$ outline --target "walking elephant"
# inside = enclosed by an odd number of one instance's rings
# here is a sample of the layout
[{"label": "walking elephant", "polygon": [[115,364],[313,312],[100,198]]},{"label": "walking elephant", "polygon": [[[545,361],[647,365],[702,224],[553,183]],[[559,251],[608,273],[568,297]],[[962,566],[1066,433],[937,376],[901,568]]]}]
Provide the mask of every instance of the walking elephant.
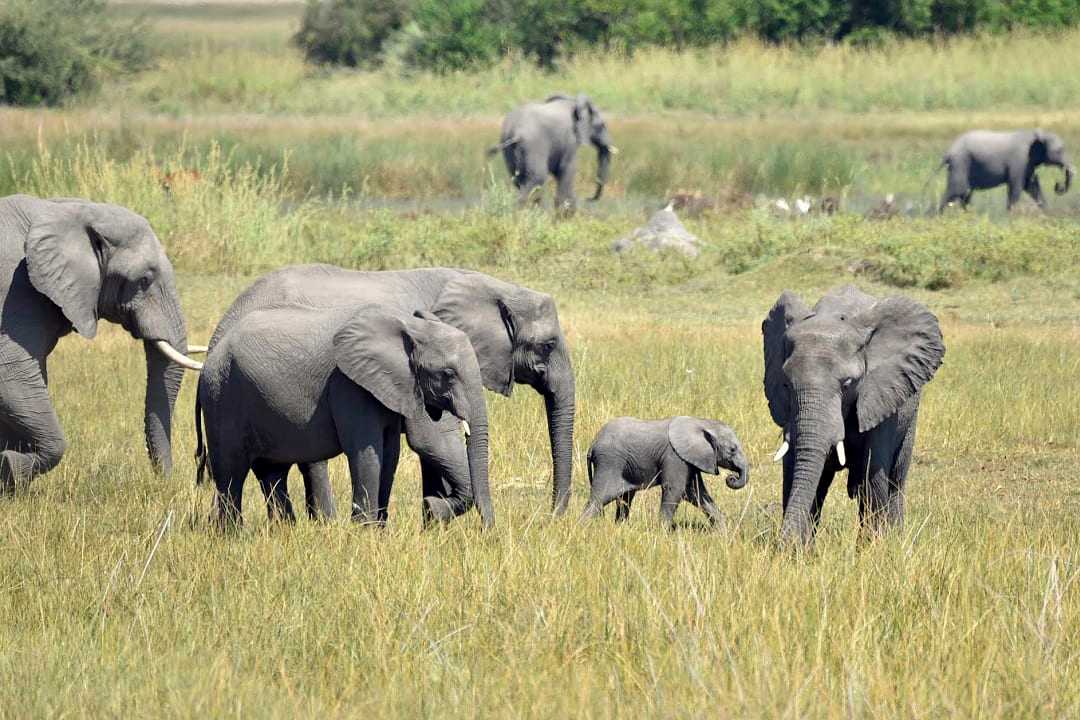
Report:
[{"label": "walking elephant", "polygon": [[703,511],[713,525],[723,522],[722,515],[705,487],[701,473],[716,474],[723,468],[735,472],[726,481],[729,488],[739,489],[745,486],[749,473],[749,465],[738,439],[730,427],[714,420],[682,416],[661,420],[643,420],[629,417],[615,418],[603,426],[589,450],[588,457],[591,494],[581,519],[588,519],[601,513],[609,502],[617,499],[616,522],[628,520],[631,505],[637,492],[659,484],[662,490],[661,522],[672,528],[674,512],[683,498]]},{"label": "walking elephant", "polygon": [[[318,264],[286,267],[265,275],[238,296],[222,318],[210,342],[210,350],[246,314],[284,301],[326,308],[349,303],[375,303],[388,310],[409,313],[426,310],[467,335],[476,354],[485,388],[509,396],[515,384],[529,385],[544,398],[553,467],[553,509],[556,516],[566,511],[570,490],[575,410],[575,381],[569,352],[553,297],[482,274],[459,269],[433,268],[398,271],[356,271]],[[408,417],[403,424],[409,445],[420,455],[425,497],[445,496],[450,491],[446,476],[465,463],[458,424],[450,415],[437,422],[425,417]],[[313,517],[331,517],[335,511],[325,462],[301,463],[308,513]],[[438,464],[424,458],[441,458]]]},{"label": "walking elephant", "polygon": [[74,330],[85,338],[94,338],[99,318],[116,323],[143,342],[147,369],[144,421],[145,442],[153,465],[167,474],[172,468],[171,435],[173,410],[185,367],[199,370],[200,364],[186,357],[186,331],[171,265],[146,219],[122,207],[73,199],[50,200],[24,195],[0,197],[0,424],[0,491],[10,491],[57,466],[65,452],[66,440],[48,393],[47,359],[60,338]]},{"label": "walking elephant", "polygon": [[556,209],[573,210],[576,204],[574,185],[578,147],[588,142],[597,149],[598,167],[595,193],[591,200],[599,200],[609,175],[611,156],[619,151],[612,143],[606,123],[589,98],[583,94],[573,98],[563,95],[554,95],[541,102],[529,103],[513,110],[504,118],[499,144],[489,149],[489,155],[502,152],[514,185],[518,189],[520,201],[524,203],[545,183],[550,174],[557,180]]},{"label": "walking elephant", "polygon": [[1060,195],[1069,191],[1076,170],[1068,160],[1064,144],[1057,135],[1039,129],[1010,132],[998,132],[979,130],[964,133],[955,140],[943,158],[941,167],[948,167],[947,187],[940,204],[939,211],[955,200],[967,208],[974,190],[988,189],[1004,184],[1008,185],[1007,208],[1011,209],[1020,199],[1022,192],[1027,192],[1041,209],[1047,205],[1035,172],[1043,164],[1057,166],[1065,171],[1065,180],[1055,184],[1055,192]]},{"label": "walking elephant", "polygon": [[[227,525],[240,522],[243,485],[249,470],[254,472],[270,502],[271,516],[291,513],[279,496],[291,463],[321,461],[345,453],[352,480],[354,521],[384,524],[399,454],[403,419],[426,415],[438,420],[444,411],[462,421],[468,445],[468,468],[448,478],[453,491],[446,497],[425,497],[425,514],[445,521],[466,511],[475,501],[486,527],[494,523],[487,480],[487,416],[479,365],[467,336],[424,311],[412,316],[369,304],[326,309],[295,305],[281,305],[248,313],[223,334],[209,353],[199,382],[196,421],[200,482],[207,460],[217,488],[219,524]],[[206,446],[202,441],[200,416],[205,420]]]},{"label": "walking elephant", "polygon": [[829,292],[810,310],[796,294],[784,291],[762,324],[764,351],[764,390],[773,420],[783,429],[783,443],[773,459],[783,460],[783,520],[781,534],[783,541],[806,543],[812,540],[827,493],[837,471],[848,469],[848,496],[857,499],[862,527],[867,534],[903,524],[905,483],[911,462],[921,391],[942,363],[945,350],[937,318],[925,306],[904,297],[874,298],[849,285]]}]

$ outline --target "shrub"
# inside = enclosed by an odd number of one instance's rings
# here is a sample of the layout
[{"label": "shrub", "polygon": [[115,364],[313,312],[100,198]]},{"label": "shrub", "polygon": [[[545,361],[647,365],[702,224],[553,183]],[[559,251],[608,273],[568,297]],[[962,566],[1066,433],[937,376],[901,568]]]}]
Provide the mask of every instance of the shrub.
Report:
[{"label": "shrub", "polygon": [[381,61],[384,45],[395,33],[401,30],[411,16],[413,4],[408,0],[307,0],[300,28],[293,40],[309,61],[354,67],[378,65]]},{"label": "shrub", "polygon": [[105,0],[6,0],[0,7],[0,102],[20,105],[55,104],[74,94],[93,88],[103,74],[137,70],[149,64],[151,56],[142,21],[123,23],[107,16]]}]

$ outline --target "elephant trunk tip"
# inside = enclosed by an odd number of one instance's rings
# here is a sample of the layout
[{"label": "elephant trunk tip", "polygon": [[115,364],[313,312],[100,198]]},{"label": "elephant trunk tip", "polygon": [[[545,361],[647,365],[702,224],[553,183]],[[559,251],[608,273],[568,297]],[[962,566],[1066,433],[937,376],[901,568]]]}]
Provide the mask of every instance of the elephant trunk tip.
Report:
[{"label": "elephant trunk tip", "polygon": [[1055,192],[1060,195],[1067,193],[1071,187],[1074,176],[1076,172],[1075,166],[1069,164],[1065,166],[1065,178],[1064,183],[1058,181],[1055,185]]}]

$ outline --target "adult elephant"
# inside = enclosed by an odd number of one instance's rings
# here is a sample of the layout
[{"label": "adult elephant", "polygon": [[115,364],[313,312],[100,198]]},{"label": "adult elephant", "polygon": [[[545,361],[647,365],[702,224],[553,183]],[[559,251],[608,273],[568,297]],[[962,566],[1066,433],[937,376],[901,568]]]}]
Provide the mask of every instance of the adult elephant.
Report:
[{"label": "adult elephant", "polygon": [[[553,297],[479,273],[451,268],[433,268],[397,271],[355,271],[322,264],[285,267],[264,276],[238,296],[222,318],[210,342],[210,350],[247,313],[285,302],[300,303],[322,308],[354,303],[371,303],[402,312],[428,311],[467,335],[479,362],[485,388],[509,397],[515,384],[529,385],[544,398],[553,466],[553,509],[556,516],[566,511],[570,490],[575,408],[575,381],[568,349]],[[445,479],[468,466],[458,424],[450,415],[437,422],[420,417],[405,420],[406,437],[411,447],[422,457],[447,458],[454,467],[421,461],[424,497],[447,497],[452,489]],[[325,462],[299,464],[305,482],[306,502],[309,515],[329,517],[335,512]]]},{"label": "adult elephant", "polygon": [[858,500],[861,525],[867,533],[902,524],[905,483],[911,460],[921,390],[942,363],[945,350],[937,318],[924,306],[905,297],[875,298],[849,285],[829,292],[810,310],[797,295],[785,290],[762,323],[765,368],[764,389],[772,417],[783,430],[784,440],[774,459],[783,459],[783,520],[781,534],[783,541],[807,543],[813,538],[829,488],[837,471],[848,469],[848,496]]},{"label": "adult elephant", "polygon": [[1004,184],[1008,185],[1007,208],[1011,209],[1020,199],[1022,192],[1027,192],[1041,209],[1047,205],[1035,172],[1043,164],[1061,167],[1065,173],[1065,182],[1055,184],[1055,192],[1060,195],[1069,191],[1075,172],[1074,166],[1069,162],[1063,141],[1055,134],[1038,129],[1009,132],[978,130],[965,133],[957,138],[944,156],[940,167],[948,167],[947,187],[940,204],[939,211],[952,202],[959,201],[966,209],[974,190],[988,189]]},{"label": "adult elephant", "polygon": [[612,144],[606,123],[589,98],[583,94],[573,98],[563,95],[554,95],[541,102],[528,103],[510,112],[503,121],[499,144],[489,149],[489,155],[502,151],[510,175],[523,203],[553,175],[557,180],[556,208],[572,210],[576,203],[574,185],[578,147],[588,142],[597,149],[598,167],[595,193],[591,200],[599,200],[609,175],[611,156],[619,152]]},{"label": "adult elephant", "polygon": [[9,491],[58,465],[67,443],[47,390],[47,359],[61,337],[74,330],[84,337],[94,338],[99,318],[119,324],[135,338],[143,340],[147,369],[144,428],[147,448],[153,465],[166,473],[170,472],[172,415],[184,368],[198,369],[202,366],[182,354],[187,348],[186,330],[169,260],[146,219],[122,207],[73,199],[49,200],[23,195],[0,198],[0,446],[0,490]]}]

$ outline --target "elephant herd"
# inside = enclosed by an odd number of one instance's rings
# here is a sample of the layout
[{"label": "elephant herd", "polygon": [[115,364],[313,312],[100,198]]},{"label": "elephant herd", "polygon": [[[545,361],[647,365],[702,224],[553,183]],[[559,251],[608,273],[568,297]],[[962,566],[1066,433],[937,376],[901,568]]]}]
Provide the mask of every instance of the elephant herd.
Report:
[{"label": "elephant herd", "polygon": [[[571,356],[553,297],[473,271],[444,268],[361,272],[324,265],[289,266],[265,275],[240,294],[226,311],[206,348],[189,345],[170,261],[146,219],[123,207],[86,201],[14,195],[0,200],[0,493],[12,491],[59,464],[66,441],[47,391],[47,359],[60,337],[72,331],[92,339],[99,319],[109,319],[143,342],[146,361],[145,439],[152,465],[166,474],[171,470],[173,416],[184,369],[200,372],[195,405],[197,480],[209,473],[216,487],[215,522],[223,527],[240,523],[244,482],[254,472],[272,518],[295,518],[285,479],[294,464],[302,473],[307,514],[324,520],[336,514],[326,461],[345,455],[352,483],[351,518],[376,525],[385,524],[402,436],[421,459],[423,523],[446,522],[475,506],[486,528],[496,522],[488,478],[489,431],[484,388],[508,396],[515,385],[528,385],[544,399],[553,466],[552,509],[562,515],[570,499],[576,395]],[[834,474],[848,470],[848,495],[858,500],[863,527],[871,531],[900,523],[921,390],[942,363],[944,348],[937,319],[923,305],[902,297],[877,299],[849,286],[830,291],[811,309],[792,293],[784,292],[763,320],[765,397],[784,438],[775,459],[783,461],[783,540],[809,543]],[[593,517],[616,500],[616,520],[626,520],[636,491],[661,486],[661,521],[670,527],[676,506],[686,498],[715,523],[722,519],[700,476],[730,469],[729,488],[740,489],[748,480],[750,463],[734,431],[718,421],[681,416],[661,420],[613,419],[601,430],[587,455],[591,493],[581,518]],[[206,351],[205,364],[188,357]]]}]

